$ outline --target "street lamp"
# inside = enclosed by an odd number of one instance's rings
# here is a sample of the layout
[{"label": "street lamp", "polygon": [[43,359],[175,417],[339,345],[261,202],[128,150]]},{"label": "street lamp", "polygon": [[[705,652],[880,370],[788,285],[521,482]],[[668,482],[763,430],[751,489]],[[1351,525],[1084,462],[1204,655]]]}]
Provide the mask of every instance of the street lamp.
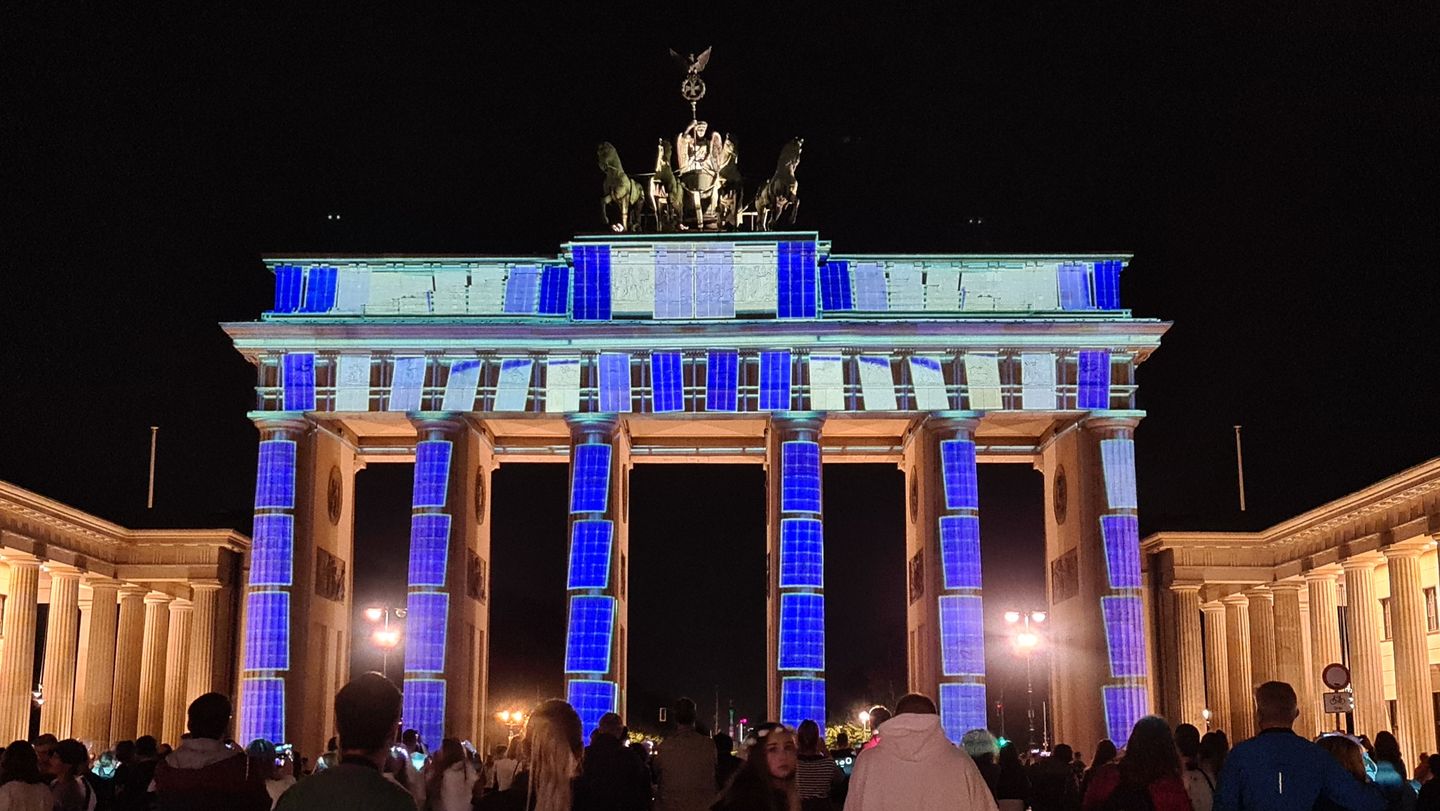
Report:
[{"label": "street lamp", "polygon": [[1043,641],[1038,629],[1048,618],[1047,612],[1040,610],[1009,610],[1004,613],[1005,622],[1016,627],[1012,641],[1018,655],[1024,657],[1026,674],[1027,704],[1028,747],[1031,752],[1035,749],[1035,716],[1033,694],[1033,672],[1032,665],[1033,655],[1041,646]]},{"label": "street lamp", "polygon": [[858,713],[858,720],[864,728],[867,733],[871,730],[869,726],[871,719],[871,715],[868,710],[863,710]]},{"label": "street lamp", "polygon": [[525,718],[524,713],[518,710],[503,710],[496,713],[496,717],[507,729],[507,736],[513,739],[516,733],[516,729],[523,725]]},{"label": "street lamp", "polygon": [[[398,624],[408,615],[405,608],[375,605],[365,608],[363,614],[366,620],[372,624],[370,640],[381,652],[382,660],[382,674],[388,679],[388,657],[401,641],[402,635]],[[397,627],[390,627],[393,616]]]},{"label": "street lamp", "polygon": [[1206,731],[1209,732],[1211,728],[1211,724],[1212,712],[1208,707],[1202,709],[1202,716],[1205,723]]}]

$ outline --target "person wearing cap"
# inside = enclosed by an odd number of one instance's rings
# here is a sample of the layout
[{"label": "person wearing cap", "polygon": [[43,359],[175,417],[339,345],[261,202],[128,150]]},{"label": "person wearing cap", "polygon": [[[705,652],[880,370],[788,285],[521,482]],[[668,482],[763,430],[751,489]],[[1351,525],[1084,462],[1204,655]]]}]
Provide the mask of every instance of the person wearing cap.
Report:
[{"label": "person wearing cap", "polygon": [[970,811],[996,811],[996,803],[981,774],[970,757],[946,738],[933,700],[923,694],[908,694],[897,703],[894,716],[879,726],[880,742],[857,760],[850,784],[845,811],[950,811],[955,808]]},{"label": "person wearing cap", "polygon": [[271,799],[265,785],[266,765],[254,761],[243,752],[224,743],[231,718],[231,702],[221,693],[207,693],[195,699],[187,708],[187,724],[189,732],[175,749],[157,764],[154,774],[154,787],[159,811],[270,811]]}]

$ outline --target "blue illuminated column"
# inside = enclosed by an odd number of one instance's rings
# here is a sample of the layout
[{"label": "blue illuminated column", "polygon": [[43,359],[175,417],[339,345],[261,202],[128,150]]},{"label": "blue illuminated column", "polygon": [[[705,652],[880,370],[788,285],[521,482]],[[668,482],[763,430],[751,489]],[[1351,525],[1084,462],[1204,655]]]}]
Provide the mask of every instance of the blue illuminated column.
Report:
[{"label": "blue illuminated column", "polygon": [[820,430],[824,419],[817,414],[775,414],[770,421],[767,456],[769,605],[767,610],[769,678],[767,694],[769,717],[793,727],[805,720],[814,720],[824,729],[826,718],[824,591],[824,564]]},{"label": "blue illuminated column", "polygon": [[303,419],[282,417],[256,420],[260,435],[249,577],[245,591],[244,622],[239,709],[239,739],[247,740],[262,738],[275,742],[290,740],[286,732],[287,696],[290,704],[299,704],[299,687],[290,683],[292,648],[292,592],[295,574],[295,534],[297,495],[297,455],[308,424]]},{"label": "blue illuminated column", "polygon": [[568,504],[569,556],[567,574],[568,614],[564,669],[566,697],[581,717],[584,739],[588,740],[601,715],[610,711],[624,714],[626,670],[627,583],[627,509],[628,451],[614,414],[598,415],[573,415],[568,418],[571,432],[570,484]]},{"label": "blue illuminated column", "polygon": [[938,667],[935,697],[946,736],[958,743],[966,731],[987,726],[984,638],[976,444],[973,436],[979,420],[969,416],[934,415],[924,426],[933,451],[932,462],[923,468],[932,476],[929,505],[934,509],[934,525],[920,528],[922,532],[933,532],[935,543],[929,546],[937,569],[929,581],[935,585],[935,641],[938,645]]}]

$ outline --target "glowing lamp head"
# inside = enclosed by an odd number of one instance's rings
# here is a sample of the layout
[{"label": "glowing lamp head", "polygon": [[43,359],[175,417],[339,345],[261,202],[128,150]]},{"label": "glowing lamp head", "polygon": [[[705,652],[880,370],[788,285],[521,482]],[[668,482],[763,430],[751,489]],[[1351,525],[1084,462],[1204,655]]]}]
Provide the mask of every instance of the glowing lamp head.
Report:
[{"label": "glowing lamp head", "polygon": [[372,635],[372,641],[378,646],[387,650],[395,648],[399,644],[400,638],[399,630],[381,628],[375,631]]},{"label": "glowing lamp head", "polygon": [[871,715],[868,711],[862,710],[858,715],[859,721],[863,724],[868,724],[871,719]]},{"label": "glowing lamp head", "polygon": [[503,710],[496,714],[497,719],[503,723],[509,723],[511,716],[511,712],[507,710]]},{"label": "glowing lamp head", "polygon": [[1015,646],[1022,652],[1028,653],[1034,650],[1039,644],[1039,637],[1035,634],[1026,632],[1018,634],[1015,638]]},{"label": "glowing lamp head", "polygon": [[1212,713],[1210,709],[1204,708],[1202,711],[1202,716],[1205,721],[1209,721],[1212,717]]},{"label": "glowing lamp head", "polygon": [[1004,614],[1004,620],[1008,623],[1018,623],[1021,619],[1021,613],[1017,611],[1006,611]]},{"label": "glowing lamp head", "polygon": [[378,622],[384,617],[384,610],[379,607],[369,607],[364,610],[364,617],[370,622]]},{"label": "glowing lamp head", "polygon": [[1030,613],[1030,620],[1035,623],[1044,623],[1048,618],[1048,614],[1044,611],[1034,611]]}]

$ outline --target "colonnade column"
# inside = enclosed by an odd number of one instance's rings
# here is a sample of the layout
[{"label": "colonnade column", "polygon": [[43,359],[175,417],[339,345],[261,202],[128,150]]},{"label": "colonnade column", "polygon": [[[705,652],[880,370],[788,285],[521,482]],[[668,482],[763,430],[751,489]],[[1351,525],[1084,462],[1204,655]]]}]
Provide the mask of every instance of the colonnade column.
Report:
[{"label": "colonnade column", "polygon": [[[173,598],[163,593],[152,592],[144,598],[145,616],[140,672],[139,710],[137,734],[161,737],[163,733],[165,698],[166,659],[168,650],[169,618],[169,605]],[[162,743],[179,743],[160,739]]]},{"label": "colonnade column", "polygon": [[1330,689],[1321,682],[1320,671],[1329,664],[1342,662],[1338,614],[1337,573],[1332,567],[1307,570],[1304,577],[1307,586],[1310,624],[1311,668],[1305,677],[1310,687],[1311,707],[1315,714],[1317,726],[1324,726],[1320,696],[1321,692]]},{"label": "colonnade column", "polygon": [[768,652],[767,697],[770,716],[793,728],[806,719],[825,727],[826,687],[822,473],[820,434],[824,421],[820,415],[805,413],[772,414],[767,441],[767,648]]},{"label": "colonnade column", "polygon": [[567,416],[571,433],[570,484],[568,509],[569,543],[567,634],[564,665],[565,695],[580,717],[586,740],[605,712],[622,712],[624,706],[627,609],[627,567],[623,563],[629,550],[624,500],[628,470],[628,449],[618,418],[610,413]]},{"label": "colonnade column", "polygon": [[1251,645],[1251,681],[1254,686],[1276,679],[1277,667],[1275,640],[1274,596],[1264,587],[1247,592]]},{"label": "colonnade column", "polygon": [[74,717],[76,661],[78,649],[79,603],[79,585],[82,574],[79,570],[51,562],[49,567],[50,583],[50,602],[41,679],[46,701],[41,707],[40,728],[42,732],[50,732],[63,739],[71,736]]},{"label": "colonnade column", "polygon": [[1237,731],[1228,727],[1232,719],[1230,695],[1226,612],[1223,603],[1211,602],[1202,604],[1204,627],[1206,702],[1211,714],[1211,727],[1227,731],[1231,739],[1238,741]]},{"label": "colonnade column", "polygon": [[163,736],[161,741],[178,744],[186,729],[191,637],[192,632],[193,604],[188,600],[176,598],[170,606],[166,654],[164,707],[162,723]]},{"label": "colonnade column", "polygon": [[1372,736],[1390,727],[1385,700],[1381,658],[1379,604],[1373,581],[1379,557],[1366,555],[1348,558],[1342,561],[1345,578],[1347,603],[1346,622],[1349,662],[1355,702],[1355,733]]},{"label": "colonnade column", "polygon": [[1221,599],[1226,609],[1228,676],[1230,703],[1230,733],[1233,740],[1243,740],[1255,735],[1254,723],[1252,647],[1250,638],[1249,601],[1243,594],[1233,594]]},{"label": "colonnade column", "polygon": [[4,562],[9,566],[10,582],[3,623],[4,636],[0,648],[0,693],[0,737],[7,741],[29,738],[30,716],[33,686],[31,681],[34,665],[34,653],[38,606],[39,560],[7,549]]},{"label": "colonnade column", "polygon": [[190,582],[193,610],[188,665],[185,677],[185,700],[187,704],[199,696],[216,690],[214,674],[215,669],[217,606],[217,596],[222,584],[218,581],[201,581]]},{"label": "colonnade column", "polygon": [[[144,600],[148,589],[127,584],[118,591],[119,607],[115,645],[115,670],[113,680],[111,720],[111,742],[136,738],[139,718],[140,694],[140,678],[144,639],[145,611]],[[139,734],[154,734],[149,730]]]},{"label": "colonnade column", "polygon": [[1303,584],[1297,581],[1284,581],[1271,584],[1270,589],[1273,596],[1273,631],[1275,670],[1273,678],[1294,686],[1299,702],[1300,715],[1295,729],[1303,737],[1309,738],[1315,734],[1316,705],[1312,693],[1312,684],[1304,665],[1304,639],[1310,632],[1303,621],[1300,599]]},{"label": "colonnade column", "polygon": [[1200,584],[1172,584],[1171,589],[1174,599],[1177,634],[1177,648],[1179,695],[1179,717],[1173,720],[1177,723],[1189,723],[1204,730],[1205,688],[1205,670],[1201,623]]},{"label": "colonnade column", "polygon": [[1394,664],[1397,705],[1397,734],[1402,753],[1417,753],[1431,750],[1435,743],[1435,718],[1431,695],[1426,630],[1425,610],[1419,560],[1423,550],[1415,547],[1385,549],[1390,586]]},{"label": "colonnade column", "polygon": [[107,748],[116,741],[110,736],[117,647],[117,598],[120,586],[119,582],[104,580],[91,580],[91,597],[86,626],[83,686],[77,696],[78,709],[75,725],[75,736],[83,741],[93,742],[101,749]]}]

